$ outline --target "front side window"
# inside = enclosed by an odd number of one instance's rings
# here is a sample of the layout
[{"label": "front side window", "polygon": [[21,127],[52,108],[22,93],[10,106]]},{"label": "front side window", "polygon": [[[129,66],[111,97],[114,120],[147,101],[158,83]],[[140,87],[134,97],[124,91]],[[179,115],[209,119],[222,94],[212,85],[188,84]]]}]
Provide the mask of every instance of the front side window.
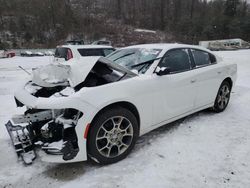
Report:
[{"label": "front side window", "polygon": [[216,58],[211,54],[211,55],[207,52],[199,50],[193,50],[192,48],[191,52],[192,51],[193,56],[196,66],[205,66],[216,62]]},{"label": "front side window", "polygon": [[188,53],[186,49],[177,49],[169,51],[168,51],[163,58],[159,65],[160,68],[169,68],[171,74],[172,73],[181,72],[186,71],[191,69],[191,65]]}]

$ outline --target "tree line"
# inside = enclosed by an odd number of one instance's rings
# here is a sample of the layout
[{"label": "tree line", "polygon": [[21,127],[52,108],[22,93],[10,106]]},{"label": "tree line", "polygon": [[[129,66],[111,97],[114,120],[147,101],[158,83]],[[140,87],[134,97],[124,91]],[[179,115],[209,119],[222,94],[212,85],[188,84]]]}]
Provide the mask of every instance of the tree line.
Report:
[{"label": "tree line", "polygon": [[[18,48],[33,47],[54,47],[68,39],[81,38],[87,41],[97,40],[101,38],[106,38],[111,41],[116,45],[127,45],[138,42],[180,42],[194,44],[201,40],[207,40],[233,38],[242,38],[243,40],[250,41],[250,7],[246,0],[155,0],[68,0],[0,0],[0,47]],[[133,28],[141,28],[159,31],[159,36],[147,35],[139,35],[133,32]]]}]

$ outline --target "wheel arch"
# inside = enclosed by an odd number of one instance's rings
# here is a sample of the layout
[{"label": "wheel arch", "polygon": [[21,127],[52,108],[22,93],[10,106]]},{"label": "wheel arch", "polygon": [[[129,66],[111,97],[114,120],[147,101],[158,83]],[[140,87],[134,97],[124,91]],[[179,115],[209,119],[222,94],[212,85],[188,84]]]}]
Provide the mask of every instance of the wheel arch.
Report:
[{"label": "wheel arch", "polygon": [[226,81],[227,82],[229,83],[231,88],[233,87],[233,80],[229,77],[228,77],[224,79],[222,83]]},{"label": "wheel arch", "polygon": [[115,102],[107,105],[98,111],[94,117],[92,121],[93,122],[96,117],[105,110],[111,109],[112,108],[116,108],[114,107],[118,106],[122,107],[132,112],[135,116],[137,120],[139,128],[139,132],[140,130],[140,124],[141,120],[140,119],[140,115],[138,110],[136,106],[130,102],[126,101],[118,101],[120,102]]}]

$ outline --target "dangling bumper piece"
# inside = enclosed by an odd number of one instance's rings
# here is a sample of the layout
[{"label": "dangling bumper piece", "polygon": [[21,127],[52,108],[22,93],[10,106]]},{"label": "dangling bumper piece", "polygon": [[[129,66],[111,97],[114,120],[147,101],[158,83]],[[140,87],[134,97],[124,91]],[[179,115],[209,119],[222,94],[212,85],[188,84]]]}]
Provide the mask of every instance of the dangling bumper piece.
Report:
[{"label": "dangling bumper piece", "polygon": [[22,158],[25,164],[31,164],[34,159],[36,158],[36,154],[34,148],[34,146],[32,142],[32,133],[29,125],[25,126],[17,125],[13,125],[11,121],[8,121],[5,125],[9,134],[13,145],[18,156]]}]

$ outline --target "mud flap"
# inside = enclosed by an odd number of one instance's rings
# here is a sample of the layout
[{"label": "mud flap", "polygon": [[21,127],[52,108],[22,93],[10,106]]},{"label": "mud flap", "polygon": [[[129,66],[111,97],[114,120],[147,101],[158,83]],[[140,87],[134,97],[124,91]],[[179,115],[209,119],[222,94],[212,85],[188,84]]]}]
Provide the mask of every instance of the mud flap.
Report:
[{"label": "mud flap", "polygon": [[25,126],[17,125],[13,125],[11,121],[8,121],[5,125],[11,139],[13,145],[18,157],[21,157],[23,161],[26,165],[32,164],[33,160],[36,158],[36,154],[34,148],[34,146],[32,142],[31,133],[29,126],[30,125]]}]

